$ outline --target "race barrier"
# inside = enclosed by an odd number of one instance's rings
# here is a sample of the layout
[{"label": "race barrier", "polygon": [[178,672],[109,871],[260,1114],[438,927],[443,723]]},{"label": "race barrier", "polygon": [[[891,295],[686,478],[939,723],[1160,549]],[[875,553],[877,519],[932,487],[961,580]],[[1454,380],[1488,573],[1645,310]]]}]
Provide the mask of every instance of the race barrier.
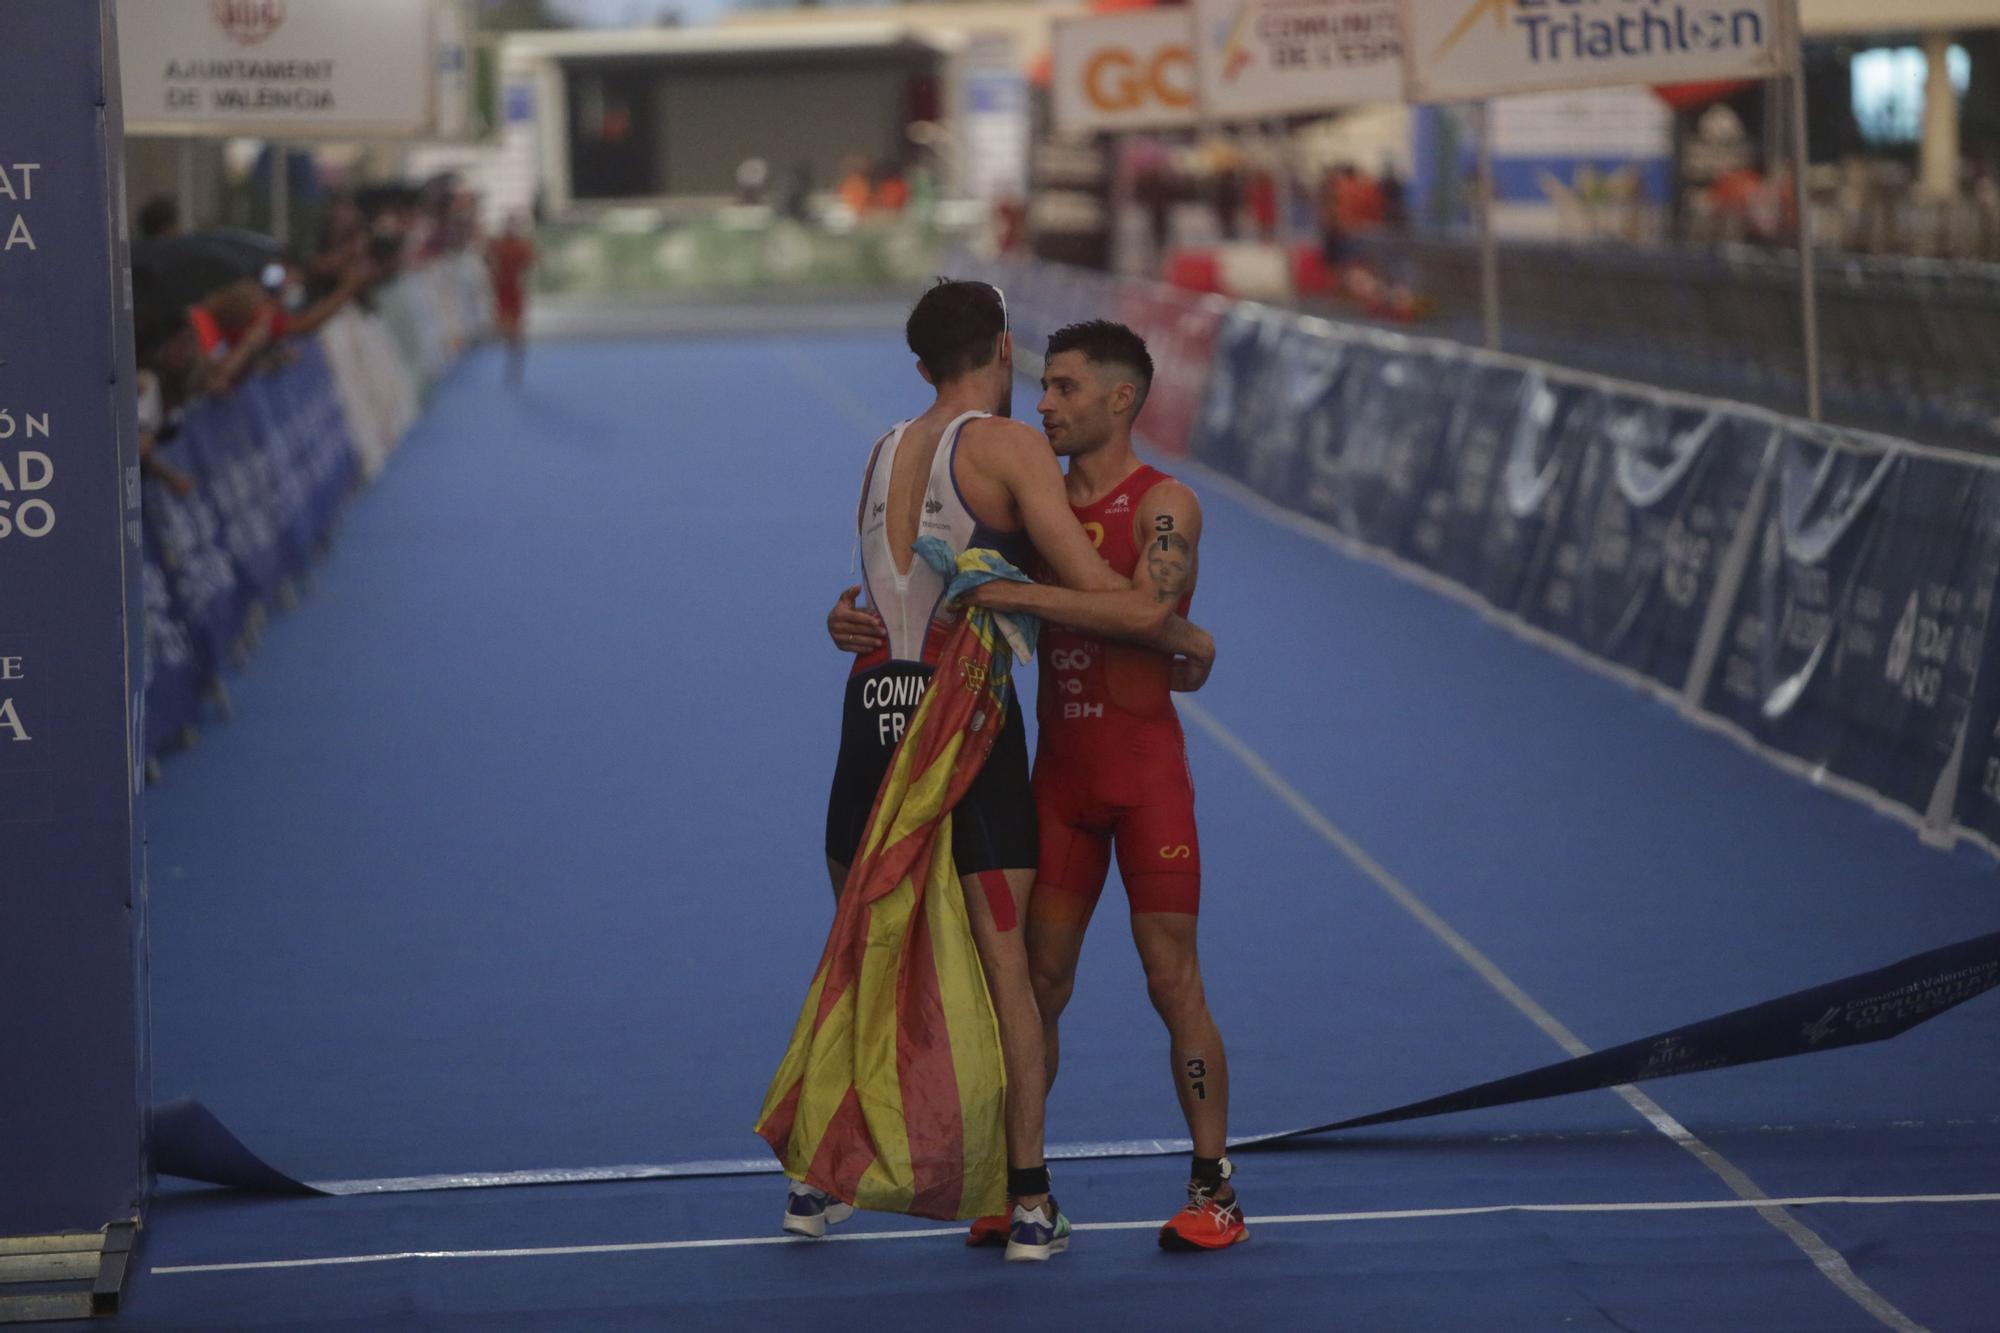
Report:
[{"label": "race barrier", "polygon": [[378,475],[415,418],[424,394],[490,323],[489,281],[478,258],[460,255],[410,272],[375,294],[372,311],[345,310],[313,337],[294,344],[287,364],[252,376],[229,395],[197,401],[186,413],[177,432],[155,445],[155,457],[195,483],[185,495],[151,472],[141,482],[144,546],[142,582],[146,632],[144,738],[149,759],[185,743],[209,720],[226,714],[225,670],[244,661],[271,606],[286,606],[327,544],[355,488]]},{"label": "race barrier", "polygon": [[[1509,240],[1502,244],[1499,268],[1505,344],[1509,350],[1603,373],[1786,408],[1803,401],[1804,381],[1797,253],[1743,246],[1705,250]],[[1817,267],[1826,408],[1836,419],[1934,442],[1990,451],[2000,440],[2000,264],[1822,252]],[[1470,239],[1375,232],[1349,237],[1356,258],[1376,273],[1424,297],[1441,332],[1478,339],[1481,282],[1478,246]]]},{"label": "race barrier", "polygon": [[1627,383],[1476,349],[1050,266],[1006,263],[959,265],[1006,290],[1019,346],[1031,353],[1060,324],[1104,314],[1130,322],[1154,347],[1157,376],[1140,430],[1159,453],[1192,461],[1319,525],[1342,544],[1472,604],[1522,635],[1672,701],[1691,721],[1729,735],[1778,765],[1904,821],[1937,846],[1969,840],[2000,856],[2000,686],[1991,681],[2000,575],[2000,461],[1792,419],[1756,408]]}]

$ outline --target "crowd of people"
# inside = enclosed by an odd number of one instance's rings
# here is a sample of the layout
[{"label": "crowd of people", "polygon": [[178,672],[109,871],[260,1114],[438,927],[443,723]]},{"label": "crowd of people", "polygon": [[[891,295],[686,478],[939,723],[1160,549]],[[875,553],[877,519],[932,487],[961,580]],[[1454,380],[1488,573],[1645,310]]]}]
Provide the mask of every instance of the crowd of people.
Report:
[{"label": "crowd of people", "polygon": [[1331,301],[1378,318],[1409,321],[1421,313],[1422,298],[1372,265],[1354,242],[1365,235],[1406,233],[1410,223],[1407,186],[1391,162],[1373,174],[1346,160],[1318,170],[1302,170],[1275,150],[1248,150],[1224,139],[1177,150],[1158,144],[1136,146],[1124,162],[1130,200],[1145,217],[1156,273],[1175,284],[1203,288],[1215,280],[1215,266],[1208,241],[1282,248],[1285,280],[1294,296]]},{"label": "crowd of people", "polygon": [[[935,173],[919,159],[908,164],[852,154],[842,164],[835,192],[840,203],[854,219],[894,217],[909,209],[926,207],[936,201],[938,190]],[[753,155],[739,163],[735,178],[735,200],[739,205],[771,207],[780,216],[803,222],[815,220],[813,164],[802,159],[783,172],[774,172],[767,158]]]},{"label": "crowd of people", "polygon": [[297,346],[350,306],[372,309],[374,293],[407,268],[475,247],[483,249],[493,271],[502,331],[518,349],[526,273],[534,263],[533,247],[518,223],[490,243],[482,236],[475,198],[446,176],[419,186],[382,186],[330,196],[311,244],[294,248],[256,231],[224,227],[188,230],[173,198],[153,197],[138,210],[132,253],[133,310],[142,469],[184,495],[195,481],[155,457],[155,442],[173,433],[189,405],[200,398],[227,396],[260,371],[287,363]]}]

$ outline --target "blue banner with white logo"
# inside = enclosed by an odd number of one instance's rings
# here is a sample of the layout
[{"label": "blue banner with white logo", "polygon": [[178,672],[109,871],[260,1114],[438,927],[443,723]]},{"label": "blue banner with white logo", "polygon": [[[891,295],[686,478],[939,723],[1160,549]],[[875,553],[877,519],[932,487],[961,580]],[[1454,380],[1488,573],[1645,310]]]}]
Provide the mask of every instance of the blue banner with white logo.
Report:
[{"label": "blue banner with white logo", "polygon": [[1273,414],[1270,396],[1282,393],[1278,347],[1291,320],[1282,313],[1258,307],[1244,306],[1231,311],[1219,327],[1207,392],[1189,450],[1201,462],[1238,479],[1244,478],[1249,452],[1256,447],[1255,433]]},{"label": "blue banner with white logo", "polygon": [[0,1124],[0,1236],[94,1230],[139,1214],[144,1198],[143,875],[138,856],[139,699],[145,626],[132,336],[125,287],[122,125],[110,0],[0,0],[0,351],[0,915],[0,1076],[9,1092]]},{"label": "blue banner with white logo", "polygon": [[1785,428],[1769,498],[1758,516],[1756,552],[1730,614],[1723,653],[1702,705],[1767,744],[1872,790],[1943,828],[1950,818],[1952,766],[1972,710],[2000,562],[2000,475],[1963,462],[1910,452],[1793,423]]},{"label": "blue banner with white logo", "polygon": [[1683,688],[1695,661],[1703,629],[1735,536],[1770,453],[1775,428],[1766,420],[1728,414],[1717,405],[1671,402],[1643,392],[1607,392],[1555,530],[1554,550],[1519,607],[1525,618],[1605,659],[1674,689]]},{"label": "blue banner with white logo", "polygon": [[1546,1066],[1402,1106],[1316,1126],[1233,1141],[1232,1149],[1285,1142],[1302,1137],[1505,1105],[1845,1048],[1890,1039],[2000,986],[2000,934],[1991,934],[1917,955],[1877,969]]},{"label": "blue banner with white logo", "polygon": [[1267,497],[1295,507],[1306,483],[1316,435],[1326,428],[1326,410],[1341,382],[1345,351],[1343,343],[1327,335],[1319,326],[1273,320],[1265,335],[1262,371],[1251,379],[1245,401],[1238,405],[1235,422],[1242,479]]},{"label": "blue banner with white logo", "polygon": [[1593,386],[1550,377],[1531,371],[1509,441],[1490,484],[1488,512],[1478,540],[1478,566],[1463,580],[1495,608],[1521,612],[1553,561],[1559,519],[1586,472],[1585,462],[1605,407],[1604,394]]},{"label": "blue banner with white logo", "polygon": [[222,539],[222,519],[200,482],[193,449],[184,430],[171,439],[156,442],[153,456],[179,480],[177,485],[153,476],[143,481],[144,524],[150,539],[156,540],[160,566],[171,591],[171,603],[207,664],[225,662],[247,614],[249,599],[238,578],[234,563]]},{"label": "blue banner with white logo", "polygon": [[1954,825],[1980,835],[1992,846],[2000,847],[2000,579],[1996,579],[1994,596],[1987,609],[1984,644],[1978,649],[1980,667],[1956,777],[1953,807]]},{"label": "blue banner with white logo", "polygon": [[176,739],[198,719],[202,692],[213,676],[214,662],[206,650],[207,645],[192,632],[185,611],[176,603],[155,527],[145,526],[142,587],[145,627],[143,699],[145,753],[152,754],[165,748],[170,738]]},{"label": "blue banner with white logo", "polygon": [[1407,428],[1427,433],[1439,409],[1427,391],[1435,387],[1440,404],[1449,404],[1437,467],[1433,469],[1403,555],[1469,588],[1478,586],[1486,557],[1486,530],[1509,452],[1513,448],[1529,387],[1527,373],[1514,366],[1437,359],[1430,371],[1399,387],[1395,399]]},{"label": "blue banner with white logo", "polygon": [[1449,356],[1386,349],[1368,342],[1348,341],[1342,349],[1340,371],[1321,398],[1306,441],[1305,508],[1360,541],[1429,563],[1428,552],[1419,550],[1417,532],[1425,517],[1425,505],[1450,471],[1449,430],[1460,363]]},{"label": "blue banner with white logo", "polygon": [[286,549],[283,513],[275,489],[268,451],[261,446],[248,390],[201,402],[189,410],[183,431],[195,469],[217,516],[221,541],[235,568],[237,581],[254,602],[270,602],[277,594],[299,554]]}]

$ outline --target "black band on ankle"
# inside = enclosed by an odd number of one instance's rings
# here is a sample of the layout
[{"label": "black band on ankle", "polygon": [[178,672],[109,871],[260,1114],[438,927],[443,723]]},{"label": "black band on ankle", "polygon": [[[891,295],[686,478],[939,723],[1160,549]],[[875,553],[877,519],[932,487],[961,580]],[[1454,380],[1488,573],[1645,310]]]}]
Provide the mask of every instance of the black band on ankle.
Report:
[{"label": "black band on ankle", "polygon": [[1191,1179],[1196,1183],[1212,1190],[1219,1188],[1223,1180],[1222,1157],[1208,1158],[1194,1156],[1192,1160]]},{"label": "black band on ankle", "polygon": [[1050,1190],[1050,1179],[1046,1163],[1032,1168],[1009,1168],[1007,1188],[1009,1195],[1015,1197],[1032,1197],[1047,1194]]}]

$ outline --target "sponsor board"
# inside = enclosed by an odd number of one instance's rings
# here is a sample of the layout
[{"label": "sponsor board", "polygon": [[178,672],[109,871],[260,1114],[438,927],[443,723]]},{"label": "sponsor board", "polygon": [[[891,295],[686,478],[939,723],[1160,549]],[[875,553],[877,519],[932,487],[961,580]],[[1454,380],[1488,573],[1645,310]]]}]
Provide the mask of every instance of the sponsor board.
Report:
[{"label": "sponsor board", "polygon": [[1469,100],[1517,92],[1778,76],[1793,69],[1798,45],[1789,0],[1401,0],[1407,96],[1417,102]]},{"label": "sponsor board", "polygon": [[1262,118],[1333,109],[1362,103],[1401,101],[1403,80],[1397,0],[1193,0],[1199,92],[1207,115],[1222,120]]},{"label": "sponsor board", "polygon": [[1190,20],[1185,9],[1118,14],[1059,22],[1053,26],[1051,96],[1057,127],[1065,133],[1192,127],[1198,119],[1198,90]]},{"label": "sponsor board", "polygon": [[464,24],[454,5],[424,0],[147,0],[120,7],[120,48],[129,133],[202,135],[323,136],[410,135],[433,130],[434,104],[448,94],[454,104],[444,108],[447,132],[463,130],[465,74]]}]

